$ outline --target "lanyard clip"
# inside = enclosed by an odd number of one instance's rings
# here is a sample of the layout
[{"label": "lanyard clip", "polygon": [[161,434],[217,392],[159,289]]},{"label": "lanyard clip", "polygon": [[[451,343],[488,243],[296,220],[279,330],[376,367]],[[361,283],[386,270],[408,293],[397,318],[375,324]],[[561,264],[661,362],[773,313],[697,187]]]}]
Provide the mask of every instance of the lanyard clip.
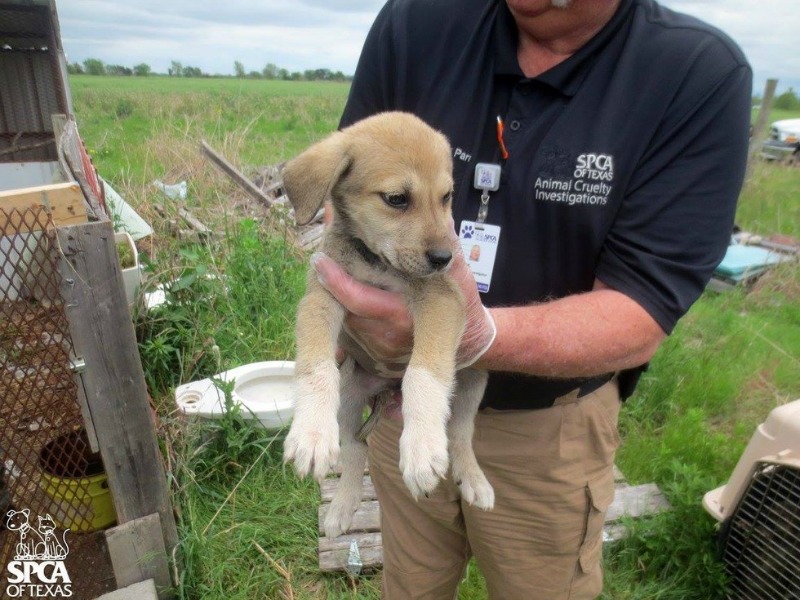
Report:
[{"label": "lanyard clip", "polygon": [[477,218],[477,223],[484,223],[488,212],[489,192],[498,190],[500,185],[501,169],[500,165],[488,163],[478,163],[476,166],[474,180],[473,184],[475,188],[481,191],[481,203]]}]

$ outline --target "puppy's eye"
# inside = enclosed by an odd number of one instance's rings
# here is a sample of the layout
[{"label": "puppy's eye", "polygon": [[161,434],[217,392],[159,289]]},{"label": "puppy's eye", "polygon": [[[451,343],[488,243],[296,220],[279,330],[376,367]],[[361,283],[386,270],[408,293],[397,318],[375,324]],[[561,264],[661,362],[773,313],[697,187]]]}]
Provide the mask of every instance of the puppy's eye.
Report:
[{"label": "puppy's eye", "polygon": [[391,194],[381,193],[381,197],[386,204],[391,207],[400,209],[408,207],[408,199],[406,194]]},{"label": "puppy's eye", "polygon": [[447,193],[442,197],[442,204],[445,205],[449,203],[452,200],[453,192],[451,191]]}]

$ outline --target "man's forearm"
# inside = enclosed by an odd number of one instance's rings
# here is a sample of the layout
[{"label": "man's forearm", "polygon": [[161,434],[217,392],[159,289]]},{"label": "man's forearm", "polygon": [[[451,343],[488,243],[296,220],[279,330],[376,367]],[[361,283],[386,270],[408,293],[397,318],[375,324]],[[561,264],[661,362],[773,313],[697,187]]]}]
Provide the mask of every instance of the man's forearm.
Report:
[{"label": "man's forearm", "polygon": [[521,307],[497,308],[490,309],[497,328],[497,335],[494,343],[475,366],[491,370],[516,372],[549,377],[574,377],[591,376],[641,365],[650,359],[665,336],[664,332],[652,317],[638,304],[627,296],[598,283],[595,290],[546,303]]}]

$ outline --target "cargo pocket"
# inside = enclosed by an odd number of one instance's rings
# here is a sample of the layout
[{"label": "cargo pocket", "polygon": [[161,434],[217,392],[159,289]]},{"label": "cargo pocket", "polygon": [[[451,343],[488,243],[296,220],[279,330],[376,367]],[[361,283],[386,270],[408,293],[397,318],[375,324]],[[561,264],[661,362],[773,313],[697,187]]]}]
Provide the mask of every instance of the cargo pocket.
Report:
[{"label": "cargo pocket", "polygon": [[600,558],[603,542],[603,531],[606,512],[614,498],[615,489],[612,477],[589,483],[586,488],[588,499],[588,510],[584,540],[580,549],[579,559],[580,569],[584,574],[588,574],[599,568]]}]

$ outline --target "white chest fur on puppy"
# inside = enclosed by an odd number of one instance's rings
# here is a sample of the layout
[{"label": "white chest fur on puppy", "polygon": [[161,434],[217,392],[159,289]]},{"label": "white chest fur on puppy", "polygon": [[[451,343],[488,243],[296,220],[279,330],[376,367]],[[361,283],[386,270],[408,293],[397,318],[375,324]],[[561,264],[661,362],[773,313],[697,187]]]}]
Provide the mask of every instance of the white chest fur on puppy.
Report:
[{"label": "white chest fur on puppy", "polygon": [[472,447],[474,417],[486,386],[487,374],[479,369],[456,369],[456,353],[465,324],[465,303],[459,288],[447,273],[457,245],[452,232],[451,200],[453,187],[451,149],[445,137],[411,114],[390,111],[372,116],[329,136],[289,162],[283,171],[284,185],[299,224],[307,223],[330,197],[335,217],[325,232],[321,249],[358,281],[403,293],[414,321],[414,346],[402,380],[373,376],[354,360],[353,351],[338,369],[335,356],[337,345],[354,349],[357,345],[343,326],[345,310],[311,273],[297,315],[296,399],[295,414],[284,448],[284,461],[293,461],[300,477],[312,473],[321,481],[339,461],[343,475],[324,525],[327,536],[334,537],[347,530],[360,500],[362,475],[366,460],[366,445],[357,438],[366,404],[377,395],[400,385],[403,397],[403,431],[400,441],[400,468],[405,482],[414,498],[431,493],[450,468],[465,501],[487,510],[494,506],[494,491],[477,463]]}]

